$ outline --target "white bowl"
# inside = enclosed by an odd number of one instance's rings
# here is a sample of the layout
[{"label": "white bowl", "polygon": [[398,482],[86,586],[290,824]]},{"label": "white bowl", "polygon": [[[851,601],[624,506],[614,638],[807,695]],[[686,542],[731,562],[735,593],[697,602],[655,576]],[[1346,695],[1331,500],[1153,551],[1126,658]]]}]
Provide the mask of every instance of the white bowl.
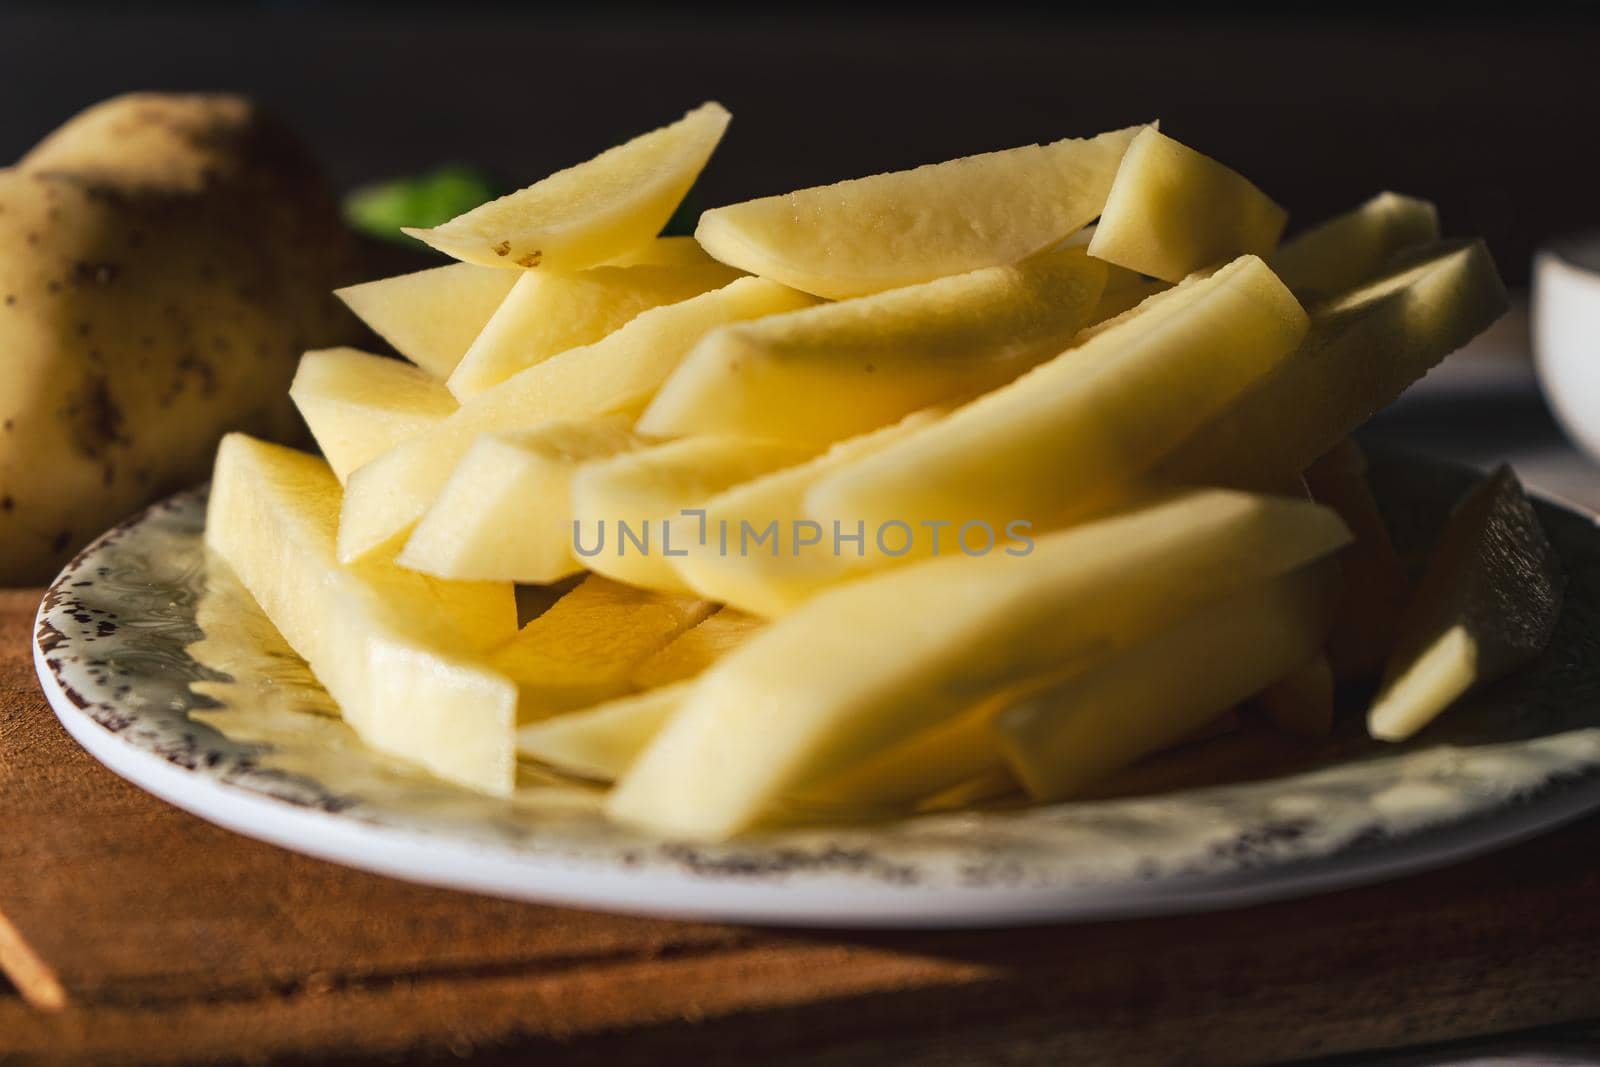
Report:
[{"label": "white bowl", "polygon": [[1541,387],[1548,402],[1568,436],[1594,458],[1600,459],[1600,230],[1553,242],[1537,253],[1534,263],[1532,329],[1536,365]]}]

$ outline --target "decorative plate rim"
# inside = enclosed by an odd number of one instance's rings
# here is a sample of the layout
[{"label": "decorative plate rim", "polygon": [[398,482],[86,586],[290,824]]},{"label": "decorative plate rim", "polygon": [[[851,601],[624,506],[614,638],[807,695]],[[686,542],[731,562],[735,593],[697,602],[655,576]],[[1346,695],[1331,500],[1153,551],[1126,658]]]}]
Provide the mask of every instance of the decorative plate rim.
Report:
[{"label": "decorative plate rim", "polygon": [[[131,554],[122,541],[168,537],[174,547],[196,541],[205,488],[199,486],[159,502],[100,536],[71,562],[46,592],[36,619],[34,658],[44,692],[67,731],[108,768],[175,805],[235,831],[314,856],[414,881],[514,898],[671,917],[809,926],[968,927],[1129,917],[1241,906],[1378,881],[1477,855],[1547,830],[1600,805],[1600,714],[1573,729],[1469,748],[1434,746],[1421,750],[1495,759],[1507,745],[1528,753],[1557,739],[1568,749],[1534,765],[1515,789],[1482,798],[1452,818],[1419,818],[1340,838],[1321,852],[1270,840],[1253,844],[1244,836],[1265,824],[1241,822],[1237,841],[1221,833],[1222,851],[1202,863],[1141,866],[1135,853],[1109,876],[1048,877],[1064,865],[1049,855],[1051,820],[1069,811],[1125,818],[1141,833],[1162,818],[1160,809],[1190,808],[1226,821],[1231,791],[1289,798],[1315,775],[1347,773],[1353,762],[1251,784],[1207,786],[1162,796],[1030,808],[1023,811],[932,816],[871,828],[851,827],[771,833],[712,847],[612,836],[581,820],[573,825],[601,838],[584,848],[572,834],[559,843],[463,836],[459,822],[433,826],[357,796],[348,803],[314,803],[216,770],[255,744],[183,733],[200,727],[170,692],[171,707],[129,706],[134,686],[94,679],[92,661],[124,662],[89,645],[130,641],[117,635],[130,629],[149,643],[179,638],[139,629],[161,614],[113,622],[103,617],[132,594],[113,588],[108,599],[89,604],[99,578],[82,573]],[[1582,524],[1600,559],[1594,516],[1564,503],[1541,506]],[[196,603],[175,596],[165,623],[192,622]],[[192,571],[166,577],[171,589],[194,591]],[[142,582],[151,595],[163,587],[152,572]],[[1367,768],[1398,757],[1387,755],[1359,762]],[[1393,782],[1398,791],[1431,780]],[[325,798],[340,791],[317,782]]]}]

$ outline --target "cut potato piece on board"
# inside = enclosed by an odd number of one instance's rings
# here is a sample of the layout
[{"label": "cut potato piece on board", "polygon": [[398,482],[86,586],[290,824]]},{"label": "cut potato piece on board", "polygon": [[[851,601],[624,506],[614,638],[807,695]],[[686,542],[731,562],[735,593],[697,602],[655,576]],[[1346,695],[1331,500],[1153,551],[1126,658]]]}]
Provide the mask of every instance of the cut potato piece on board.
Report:
[{"label": "cut potato piece on board", "polygon": [[302,356],[289,393],[341,485],[351,472],[383,452],[443,420],[457,408],[455,400],[436,378],[412,364],[346,347],[307,352]]},{"label": "cut potato piece on board", "polygon": [[586,464],[573,475],[571,484],[572,536],[579,560],[591,571],[647,588],[687,592],[689,588],[672,564],[708,539],[699,519],[682,511],[696,508],[731,487],[809,459],[816,449],[788,443],[715,434],[672,441]]},{"label": "cut potato piece on board", "polygon": [[728,267],[713,262],[689,267],[658,266],[604,267],[569,273],[542,271],[523,272],[446,381],[451,393],[464,400],[559,352],[596,342],[647,309],[677,302],[729,284],[738,275]]},{"label": "cut potato piece on board", "polygon": [[1326,220],[1280,245],[1271,262],[1281,278],[1301,300],[1312,301],[1340,294],[1379,276],[1386,263],[1399,251],[1440,240],[1440,222],[1436,207],[1430,202],[1384,191],[1351,211]]},{"label": "cut potato piece on board", "polygon": [[558,172],[526,188],[483,205],[434,228],[402,228],[404,232],[457,259],[487,266],[579,270],[607,262],[648,244],[660,232],[715,150],[731,117],[721,105],[708,102],[677,121],[608,150],[586,162]]},{"label": "cut potato piece on board", "polygon": [[724,606],[692,628],[683,633],[642,663],[631,676],[630,683],[638,689],[653,689],[695,677],[743,643],[767,624],[765,619]]},{"label": "cut potato piece on board", "polygon": [[923,407],[977,395],[1013,379],[1027,369],[1062,352],[1088,320],[1101,291],[1106,268],[1077,248],[1048,251],[1014,266],[995,267],[715,330],[702,340],[667,381],[640,419],[639,430],[659,436],[722,433],[824,444],[874,430]]},{"label": "cut potato piece on board", "polygon": [[340,524],[340,556],[346,562],[363,557],[409,529],[428,509],[471,444],[484,433],[527,430],[552,419],[571,419],[614,413],[637,415],[688,350],[709,330],[727,323],[791,310],[812,304],[812,298],[764,279],[742,278],[719,290],[644,312],[598,342],[558,354],[473,397],[450,418],[359,469],[350,479]]},{"label": "cut potato piece on board", "polygon": [[340,488],[330,469],[320,459],[236,434],[225,439],[219,451],[207,515],[206,542],[227,563],[339,705],[345,721],[373,748],[412,762],[451,782],[493,794],[509,794],[514,780],[513,736],[517,695],[513,681],[486,665],[483,655],[515,634],[515,607],[510,584],[442,582],[377,559],[348,569],[337,564],[334,550]]},{"label": "cut potato piece on board", "polygon": [[[671,561],[686,585],[703,595],[765,617],[778,616],[851,572],[850,554],[858,543],[832,540],[832,531],[807,525],[803,507],[806,491],[822,477],[911,434],[939,419],[938,411],[916,412],[894,425],[834,445],[827,452],[807,462],[751,480],[703,503],[708,545],[690,544],[688,555]],[[794,542],[814,536],[816,543],[796,550]],[[767,540],[763,532],[775,525],[779,535]],[[863,553],[874,547],[863,537],[858,545]]]},{"label": "cut potato piece on board", "polygon": [[1072,139],[967,157],[906,171],[886,173],[708,210],[702,216],[695,236],[705,250],[724,263],[833,300],[864,295],[987,267],[1013,263],[1065,239],[1100,214],[1124,151],[1142,127],[1132,127],[1085,139]]},{"label": "cut potato piece on board", "polygon": [[1324,654],[1318,654],[1262,690],[1255,698],[1255,704],[1274,725],[1286,732],[1309,738],[1326,737],[1332,732],[1335,708],[1335,676],[1328,657]]},{"label": "cut potato piece on board", "polygon": [[1309,503],[1223,491],[1199,491],[1169,496],[1117,516],[1041,537],[1029,555],[944,558],[844,584],[814,599],[757,635],[697,679],[692,695],[609,797],[608,811],[619,820],[675,836],[720,839],[762,820],[779,800],[1035,675],[1113,653],[1239,586],[1257,583],[1327,554],[1349,540],[1343,524],[1332,512]]},{"label": "cut potato piece on board", "polygon": [[517,280],[518,274],[466,264],[454,264],[346,287],[335,293],[359,318],[403,356],[441,380],[449,376]]},{"label": "cut potato piece on board", "polygon": [[1368,714],[1369,733],[1382,740],[1401,741],[1415,734],[1468,690],[1497,680],[1536,657],[1550,641],[1561,611],[1563,582],[1558,560],[1520,483],[1508,467],[1501,467],[1468,495],[1447,520],[1404,620],[1383,686]]},{"label": "cut potato piece on board", "polygon": [[688,267],[714,264],[718,262],[702,249],[692,236],[658,237],[607,262],[608,266],[645,266]]},{"label": "cut potato piece on board", "polygon": [[1130,270],[1176,283],[1194,271],[1244,255],[1271,256],[1287,220],[1287,213],[1241,175],[1150,127],[1137,134],[1122,160],[1088,249],[1091,255]]},{"label": "cut potato piece on board", "polygon": [[1311,334],[1291,356],[1203,425],[1155,471],[1156,478],[1179,484],[1225,484],[1260,490],[1288,483],[1445,357],[1495,321],[1509,304],[1491,257],[1481,242],[1449,242],[1407,252],[1383,277],[1315,308]]},{"label": "cut potato piece on board", "polygon": [[1295,349],[1307,331],[1306,313],[1259,258],[1251,256],[1147,300],[1131,317],[930,426],[821,479],[806,495],[806,514],[822,523],[866,521],[870,530],[890,524],[986,523],[996,532],[1021,519],[1039,529],[1103,510],[1198,426]]},{"label": "cut potato piece on board", "polygon": [[1376,679],[1393,647],[1400,621],[1411,596],[1411,582],[1404,563],[1394,547],[1385,521],[1366,477],[1366,457],[1357,443],[1347,438],[1307,467],[1305,482],[1314,500],[1337,511],[1354,533],[1355,541],[1341,556],[1341,591],[1327,645],[1328,656],[1336,676],[1342,680],[1363,681]]},{"label": "cut potato piece on board", "polygon": [[630,677],[639,664],[707,616],[715,606],[695,597],[653,593],[591,574],[493,654],[493,664],[519,684],[520,695],[518,719],[528,722],[597,704],[629,692]]},{"label": "cut potato piece on board", "polygon": [[1335,569],[1325,563],[1246,588],[1207,605],[1182,620],[1074,678],[1048,688],[1001,711],[993,726],[1012,770],[1036,800],[1057,800],[1070,797],[1149,754],[1166,749],[1314,655],[1324,635]]},{"label": "cut potato piece on board", "polygon": [[443,578],[511,581],[532,584],[548,584],[585,570],[573,551],[572,476],[582,464],[614,456],[643,445],[627,416],[613,415],[574,421],[553,421],[521,433],[485,434],[473,444],[452,473],[433,505],[414,529],[398,559],[401,565]]},{"label": "cut potato piece on board", "polygon": [[530,723],[517,730],[517,753],[523,758],[533,760],[568,774],[601,782],[611,782],[623,776],[683,702],[692,688],[686,681],[611,700],[587,709]]}]

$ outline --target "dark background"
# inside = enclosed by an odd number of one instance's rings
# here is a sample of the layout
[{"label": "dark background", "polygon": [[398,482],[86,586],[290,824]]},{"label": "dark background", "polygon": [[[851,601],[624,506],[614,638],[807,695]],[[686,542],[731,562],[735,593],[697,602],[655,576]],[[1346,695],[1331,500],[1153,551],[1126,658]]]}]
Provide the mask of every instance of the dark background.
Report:
[{"label": "dark background", "polygon": [[861,174],[1160,118],[1169,133],[1243,171],[1306,223],[1388,187],[1437,200],[1449,232],[1487,235],[1510,281],[1525,281],[1530,251],[1550,235],[1600,224],[1600,12],[1596,5],[1462,5],[1217,8],[1157,4],[1077,9],[974,4],[961,7],[571,7],[558,19],[535,5],[427,4],[0,7],[0,154],[13,158],[74,111],[98,99],[132,88],[228,88],[256,94],[303,131],[341,187],[457,161],[471,161],[521,185],[714,97],[729,106],[737,120],[696,195],[700,207]]}]

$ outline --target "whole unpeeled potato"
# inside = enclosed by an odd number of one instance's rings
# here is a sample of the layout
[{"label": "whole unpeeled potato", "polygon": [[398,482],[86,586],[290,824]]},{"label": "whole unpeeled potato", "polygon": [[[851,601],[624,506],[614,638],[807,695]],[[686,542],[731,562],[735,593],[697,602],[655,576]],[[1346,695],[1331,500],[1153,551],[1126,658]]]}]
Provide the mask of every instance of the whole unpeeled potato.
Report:
[{"label": "whole unpeeled potato", "polygon": [[286,393],[301,352],[347,340],[359,327],[329,294],[348,278],[353,253],[330,194],[304,147],[245,99],[223,95],[133,94],[98,104],[66,123],[10,169],[0,170],[0,559],[0,584],[44,582],[83,543],[145,503],[206,477],[217,441],[230,429],[291,441],[303,432]]}]

